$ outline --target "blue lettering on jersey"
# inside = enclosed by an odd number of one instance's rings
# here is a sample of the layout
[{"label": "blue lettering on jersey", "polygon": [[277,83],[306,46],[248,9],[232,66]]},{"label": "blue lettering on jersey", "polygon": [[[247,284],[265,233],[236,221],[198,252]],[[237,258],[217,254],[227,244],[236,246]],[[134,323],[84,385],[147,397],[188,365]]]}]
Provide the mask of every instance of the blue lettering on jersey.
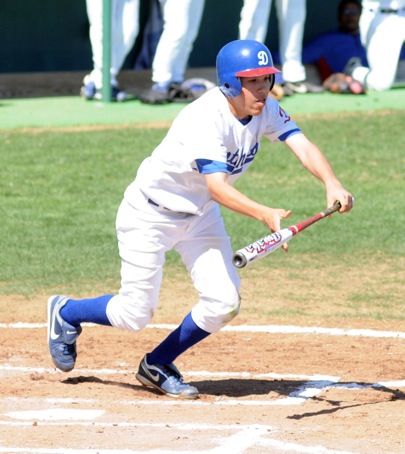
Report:
[{"label": "blue lettering on jersey", "polygon": [[243,166],[251,162],[255,157],[257,153],[259,148],[259,144],[257,142],[249,151],[246,155],[243,150],[237,150],[234,153],[230,152],[227,153],[227,159],[228,165],[231,170],[230,174],[236,174],[242,172]]},{"label": "blue lettering on jersey", "polygon": [[196,159],[195,162],[197,167],[197,171],[202,174],[208,174],[212,173],[221,172],[232,174],[237,174],[241,172],[244,165],[250,163],[254,159],[257,154],[259,148],[259,144],[257,142],[251,149],[248,153],[240,152],[239,148],[235,153],[229,152],[227,154],[227,163],[217,161],[202,159]]}]

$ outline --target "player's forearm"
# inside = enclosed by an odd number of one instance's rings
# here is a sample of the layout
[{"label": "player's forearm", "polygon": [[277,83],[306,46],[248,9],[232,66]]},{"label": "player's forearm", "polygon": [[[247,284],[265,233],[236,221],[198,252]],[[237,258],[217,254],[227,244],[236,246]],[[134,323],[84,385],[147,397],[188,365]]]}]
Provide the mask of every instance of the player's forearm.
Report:
[{"label": "player's forearm", "polygon": [[[291,211],[280,208],[271,208],[260,204],[249,198],[225,182],[224,187],[220,189],[221,185],[216,187],[211,192],[213,199],[225,207],[243,215],[251,217],[264,223],[270,231],[274,232],[280,230],[281,226],[281,219],[287,218],[291,215]],[[283,249],[287,251],[287,245],[282,245]]]},{"label": "player's forearm", "polygon": [[340,184],[338,179],[334,173],[332,168],[326,158],[316,146],[306,157],[306,159],[302,162],[306,169],[313,175],[321,181],[322,181],[326,188],[331,185]]},{"label": "player's forearm", "polygon": [[322,181],[326,188],[333,186],[340,185],[340,183],[327,159],[318,147],[303,136],[302,136],[299,141],[288,144],[293,152],[301,162],[304,167],[313,175],[321,181]]},{"label": "player's forearm", "polygon": [[261,220],[261,214],[263,206],[246,196],[229,184],[224,184],[219,187],[216,186],[210,189],[212,197],[216,202],[225,207],[240,214]]}]

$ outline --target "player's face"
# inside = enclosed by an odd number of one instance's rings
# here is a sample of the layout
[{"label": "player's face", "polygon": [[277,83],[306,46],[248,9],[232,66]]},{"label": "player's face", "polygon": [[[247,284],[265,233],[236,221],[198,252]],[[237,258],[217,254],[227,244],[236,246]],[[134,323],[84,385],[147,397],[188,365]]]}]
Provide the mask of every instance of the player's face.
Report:
[{"label": "player's face", "polygon": [[345,32],[350,34],[354,34],[358,33],[359,27],[359,23],[361,12],[359,6],[355,3],[347,3],[339,18],[339,23],[341,30]]},{"label": "player's face", "polygon": [[236,97],[231,99],[231,111],[237,118],[242,119],[248,118],[250,116],[256,116],[260,115],[267,101],[270,89],[271,81],[271,75],[266,75],[264,76],[259,76],[250,78],[246,77],[240,78],[242,86],[242,92]]}]

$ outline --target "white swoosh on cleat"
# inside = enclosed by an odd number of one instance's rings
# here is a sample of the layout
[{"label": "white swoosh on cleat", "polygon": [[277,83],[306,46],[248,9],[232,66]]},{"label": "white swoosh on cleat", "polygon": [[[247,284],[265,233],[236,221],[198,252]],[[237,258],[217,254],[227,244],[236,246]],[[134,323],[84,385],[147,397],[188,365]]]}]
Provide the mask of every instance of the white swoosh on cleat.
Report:
[{"label": "white swoosh on cleat", "polygon": [[159,373],[153,374],[148,368],[146,371],[149,376],[156,382],[160,381],[159,380]]},{"label": "white swoosh on cleat", "polygon": [[[52,340],[57,340],[60,336],[60,334],[57,334],[55,331],[54,326],[55,328],[55,323],[52,323],[52,324],[50,332],[50,336]],[[52,312],[51,320],[55,321],[56,317],[57,305],[56,303]]]}]

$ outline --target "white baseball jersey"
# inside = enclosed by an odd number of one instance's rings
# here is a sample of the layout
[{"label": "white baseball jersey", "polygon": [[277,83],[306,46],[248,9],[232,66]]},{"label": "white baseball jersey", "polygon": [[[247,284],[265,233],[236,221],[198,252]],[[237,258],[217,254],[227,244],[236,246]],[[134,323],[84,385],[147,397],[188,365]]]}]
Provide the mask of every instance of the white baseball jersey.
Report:
[{"label": "white baseball jersey", "polygon": [[227,100],[217,86],[183,109],[176,119],[167,135],[151,156],[144,160],[139,169],[134,183],[128,187],[125,197],[130,203],[138,187],[148,199],[175,212],[200,214],[211,199],[211,195],[206,185],[204,174],[223,172],[227,174],[229,183],[234,183],[249,167],[258,153],[261,137],[265,136],[272,142],[285,140],[290,135],[301,132],[295,123],[281,107],[277,101],[269,97],[260,116],[255,116],[245,125],[231,114]]}]

